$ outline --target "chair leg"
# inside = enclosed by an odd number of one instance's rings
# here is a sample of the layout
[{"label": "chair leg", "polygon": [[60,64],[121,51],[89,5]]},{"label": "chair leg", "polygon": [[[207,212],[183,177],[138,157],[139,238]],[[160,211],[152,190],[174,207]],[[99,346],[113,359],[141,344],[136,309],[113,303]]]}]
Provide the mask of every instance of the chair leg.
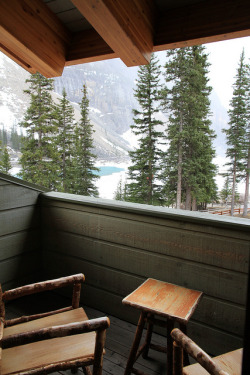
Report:
[{"label": "chair leg", "polygon": [[145,344],[145,349],[143,351],[142,356],[144,359],[148,358],[148,353],[150,346],[152,336],[153,328],[153,323],[149,322],[148,322],[146,338],[145,342],[146,346]]},{"label": "chair leg", "polygon": [[142,311],[140,315],[133,344],[131,348],[124,375],[130,375],[135,361],[142,334],[145,323],[145,321],[146,313]]},{"label": "chair leg", "polygon": [[95,353],[94,357],[95,357],[93,365],[93,375],[101,375],[102,373],[103,359],[103,355],[104,347],[106,336],[106,329],[102,330],[97,331],[96,335],[96,340]]},{"label": "chair leg", "polygon": [[173,340],[171,334],[172,329],[173,331],[174,325],[174,320],[168,319],[167,320],[167,375],[172,375],[173,365]]},{"label": "chair leg", "polygon": [[92,373],[89,366],[84,366],[82,367],[84,375],[92,375]]}]

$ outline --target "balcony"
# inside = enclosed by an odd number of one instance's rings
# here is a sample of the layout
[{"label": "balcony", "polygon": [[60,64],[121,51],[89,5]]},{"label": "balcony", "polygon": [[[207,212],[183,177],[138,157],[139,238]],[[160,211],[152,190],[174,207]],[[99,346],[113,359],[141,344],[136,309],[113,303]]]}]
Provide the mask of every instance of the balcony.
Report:
[{"label": "balcony", "polygon": [[[248,220],[141,205],[45,191],[37,186],[0,174],[0,280],[3,290],[29,282],[83,272],[87,278],[82,293],[82,303],[89,308],[89,316],[94,317],[100,310],[111,317],[110,338],[107,344],[107,359],[110,355],[119,367],[127,357],[135,329],[131,324],[137,322],[139,312],[122,305],[123,298],[149,277],[203,291],[204,295],[188,327],[189,335],[207,351],[214,355],[238,348],[243,346],[250,245],[250,224]],[[124,354],[120,353],[122,360],[114,350],[114,341],[121,342],[121,337],[125,344],[120,345],[120,352],[124,347]],[[150,373],[161,373],[153,364]],[[165,340],[160,336],[156,336],[156,340]]]}]

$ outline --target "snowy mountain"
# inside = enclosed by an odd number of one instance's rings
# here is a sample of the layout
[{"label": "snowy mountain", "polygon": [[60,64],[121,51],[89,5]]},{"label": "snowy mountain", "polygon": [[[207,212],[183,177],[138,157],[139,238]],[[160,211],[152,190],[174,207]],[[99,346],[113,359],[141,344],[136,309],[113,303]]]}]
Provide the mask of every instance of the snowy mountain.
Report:
[{"label": "snowy mountain", "polygon": [[[60,97],[63,87],[65,87],[69,100],[71,100],[74,108],[76,122],[80,117],[79,103],[82,95],[81,89],[84,83],[87,85],[90,102],[89,115],[95,131],[93,136],[94,140],[95,152],[100,160],[112,162],[128,161],[128,152],[131,148],[128,141],[122,137],[122,133],[128,129],[132,120],[133,92],[132,87],[134,83],[134,75],[131,79],[127,79],[123,90],[122,87],[125,78],[121,78],[119,82],[119,74],[114,72],[120,70],[116,66],[120,63],[117,59],[112,68],[109,67],[111,73],[102,73],[102,68],[93,64],[86,64],[78,67],[66,68],[62,77],[56,78],[54,82],[55,90],[52,95],[56,102]],[[0,128],[10,132],[13,127],[20,133],[20,123],[29,104],[29,96],[22,91],[28,87],[25,81],[30,75],[10,59],[0,52]],[[96,87],[96,91],[98,95],[94,95],[94,87]],[[114,85],[119,89],[116,93]],[[121,117],[123,105],[124,107],[123,115]],[[114,123],[118,123],[117,128]]]},{"label": "snowy mountain", "polygon": [[[54,91],[53,96],[56,102],[61,94],[64,87],[68,98],[74,105],[76,121],[80,116],[79,107],[78,103],[81,101],[83,84],[87,85],[90,108],[89,115],[95,130],[94,137],[95,152],[98,156],[99,160],[115,163],[124,162],[128,162],[128,150],[137,143],[129,127],[133,122],[132,109],[137,107],[137,103],[134,97],[133,92],[137,75],[137,68],[128,68],[118,59],[74,66],[65,68],[62,76],[54,79]],[[30,75],[15,63],[4,55],[0,53],[0,128],[10,131],[14,127],[18,128],[26,109],[29,104],[29,96],[22,91],[28,86],[25,81]],[[226,145],[224,132],[222,134],[222,129],[226,127],[228,119],[226,110],[221,104],[217,95],[214,91],[211,96],[211,115],[212,125],[217,135],[214,143],[218,156],[224,157]],[[159,115],[164,122],[167,123],[167,116],[161,112]]]}]

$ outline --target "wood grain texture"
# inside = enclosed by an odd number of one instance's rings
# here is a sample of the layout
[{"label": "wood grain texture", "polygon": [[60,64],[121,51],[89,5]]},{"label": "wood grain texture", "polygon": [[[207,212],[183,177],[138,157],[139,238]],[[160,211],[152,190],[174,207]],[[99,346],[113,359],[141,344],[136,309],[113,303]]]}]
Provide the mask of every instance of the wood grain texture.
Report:
[{"label": "wood grain texture", "polygon": [[202,296],[202,292],[197,291],[182,287],[172,284],[149,278],[134,291],[123,299],[122,303],[127,304],[133,307],[138,308],[141,310],[153,313],[158,314],[164,317],[169,317],[186,324],[194,312]]},{"label": "wood grain texture", "polygon": [[[52,275],[54,273],[52,264],[57,263],[60,267],[61,272],[73,272],[73,270],[84,270],[86,277],[86,284],[89,284],[97,289],[109,291],[115,295],[119,295],[120,301],[129,293],[141,284],[145,280],[144,276],[140,278],[132,275],[127,275],[123,272],[106,269],[96,265],[92,265],[87,262],[65,258],[58,254],[49,253],[44,260],[48,271],[50,271]],[[229,331],[237,335],[243,335],[244,329],[244,321],[245,311],[244,307],[236,305],[232,302],[228,302],[205,296],[204,296],[198,307],[198,311],[194,313],[194,318],[200,322],[209,322],[210,326],[227,331]],[[102,300],[102,303],[107,307],[109,301]],[[88,296],[81,301],[88,301],[92,297]],[[86,292],[86,285],[84,285],[84,296]],[[51,259],[51,264],[49,263],[49,259]]]},{"label": "wood grain texture", "polygon": [[[75,258],[69,255],[63,256],[62,254],[50,253],[46,257],[47,267],[52,266],[57,262],[64,270],[69,269],[73,272],[81,272],[82,269],[86,275],[86,279],[91,283],[103,285],[113,291],[117,291],[119,286],[121,294],[127,295],[128,291],[127,284],[130,278],[133,279],[131,273],[143,279],[151,277],[189,288],[195,289],[198,280],[199,287],[205,294],[228,301],[244,305],[246,300],[247,274],[230,272],[230,270],[219,269],[210,267],[197,263],[184,262],[174,258],[165,258],[155,255],[147,258],[147,254],[142,254],[139,252],[137,257],[134,250],[134,257],[126,259],[125,264],[119,267],[121,259],[117,260],[116,265],[113,269],[114,260],[110,260],[110,264],[105,265],[99,264],[97,256],[95,263],[91,263],[83,257]],[[109,257],[116,257],[115,250]],[[126,280],[126,282],[119,281],[119,277]],[[122,258],[126,258],[126,252],[125,252]]]},{"label": "wood grain texture", "polygon": [[[200,364],[193,364],[195,365],[188,366],[183,369],[183,374],[190,375],[207,374],[207,372],[212,375],[230,375],[228,374],[240,375],[242,367],[242,358],[243,350],[241,349],[223,354],[214,358],[212,358],[194,342],[188,337],[184,334],[178,329],[174,329],[171,334],[176,343],[176,348],[179,346],[185,350],[192,357]],[[176,370],[180,370],[179,364],[177,363]],[[177,374],[182,374],[182,371],[173,372]]]},{"label": "wood grain texture", "polygon": [[32,331],[39,329],[51,327],[59,325],[64,325],[70,323],[88,320],[88,317],[85,312],[83,308],[74,309],[69,311],[46,317],[36,320],[29,322],[19,324],[14,326],[8,327],[4,329],[4,336],[5,338],[12,335],[18,335],[16,334]]},{"label": "wood grain texture", "polygon": [[72,0],[73,3],[94,28],[102,38],[110,47],[122,60],[127,66],[131,66],[143,64],[147,64],[150,60],[151,53],[153,48],[153,34],[154,12],[153,3],[149,1],[136,0],[130,1],[129,6],[126,0],[115,2],[108,0],[100,0],[102,1],[91,0],[84,2],[77,0]]},{"label": "wood grain texture", "polygon": [[233,1],[223,0],[219,2],[213,0],[208,3],[203,1],[192,5],[189,4],[181,8],[169,10],[160,14],[157,22],[157,26],[155,32],[154,47],[154,51],[159,51],[166,49],[177,48],[218,41],[227,40],[233,38],[245,37],[250,35],[250,23],[248,15],[250,11],[250,6],[248,0]]},{"label": "wood grain texture", "polygon": [[39,282],[23,286],[4,292],[3,296],[2,297],[4,301],[8,301],[17,298],[28,295],[45,291],[52,290],[64,287],[69,285],[73,285],[73,288],[77,282],[78,285],[79,283],[84,281],[85,279],[84,275],[79,273],[71,276],[67,276],[56,279]]},{"label": "wood grain texture", "polygon": [[72,40],[69,48],[67,52],[65,65],[68,66],[72,65],[92,62],[114,58],[117,58],[118,56],[108,45],[101,37],[96,31],[91,29],[92,30],[86,30],[82,32],[77,33],[72,36]]},{"label": "wood grain texture", "polygon": [[13,0],[11,3],[2,1],[0,5],[1,41],[1,50],[11,56],[17,62],[21,64],[24,68],[32,73],[38,71],[46,77],[51,77],[61,75],[65,64],[66,47],[70,40],[70,36],[66,29],[55,15],[40,0]]}]

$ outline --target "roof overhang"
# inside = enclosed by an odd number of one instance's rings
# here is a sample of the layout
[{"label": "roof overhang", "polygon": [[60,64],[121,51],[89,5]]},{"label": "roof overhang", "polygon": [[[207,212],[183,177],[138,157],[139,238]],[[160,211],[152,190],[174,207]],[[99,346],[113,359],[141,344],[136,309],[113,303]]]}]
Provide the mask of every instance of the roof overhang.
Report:
[{"label": "roof overhang", "polygon": [[152,52],[246,36],[250,36],[250,0],[244,0],[184,0],[116,0],[8,0],[0,0],[0,49],[25,69],[32,73],[38,71],[46,77],[60,76],[65,66],[119,57],[128,66],[148,64]]}]

